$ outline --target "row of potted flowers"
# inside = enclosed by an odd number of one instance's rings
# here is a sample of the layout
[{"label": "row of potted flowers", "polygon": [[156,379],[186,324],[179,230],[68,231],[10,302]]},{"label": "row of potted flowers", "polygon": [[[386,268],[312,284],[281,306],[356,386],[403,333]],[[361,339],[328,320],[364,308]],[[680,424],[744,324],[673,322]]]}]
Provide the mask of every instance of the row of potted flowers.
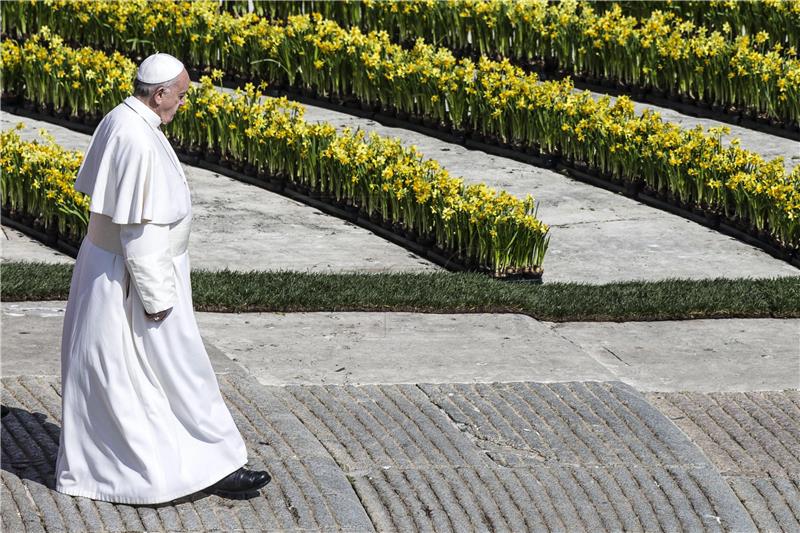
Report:
[{"label": "row of potted flowers", "polygon": [[[726,148],[720,140],[721,130],[683,129],[663,121],[654,113],[635,115],[630,100],[624,97],[611,104],[607,98],[595,100],[587,93],[575,94],[569,81],[539,83],[537,77],[503,61],[457,59],[448,51],[419,42],[410,51],[390,42],[386,34],[363,34],[356,28],[346,30],[318,16],[290,17],[286,24],[270,24],[249,15],[249,23],[224,13],[219,16],[209,4],[165,5],[158,20],[148,18],[152,3],[142,6],[143,12],[126,12],[124,30],[113,30],[117,41],[135,37],[163,43],[167,51],[193,59],[185,47],[200,26],[212,37],[207,46],[207,58],[216,58],[216,65],[247,78],[281,82],[324,95],[339,94],[338,98],[355,98],[367,107],[380,103],[383,110],[408,119],[423,119],[458,132],[469,131],[487,140],[522,150],[537,150],[547,154],[559,153],[566,162],[615,180],[644,186],[689,208],[724,217],[758,236],[771,238],[780,247],[797,249],[800,237],[797,220],[800,207],[800,170],[787,175],[780,160],[766,162],[759,156],[741,149],[736,143]],[[108,26],[121,25],[115,5],[104,5],[102,13],[90,11]],[[256,62],[244,61],[241,56],[262,58]],[[152,25],[147,31],[140,27],[146,19]]]},{"label": "row of potted flowers", "polygon": [[672,13],[681,18],[706,27],[711,31],[720,31],[728,39],[734,38],[740,35],[754,35],[762,31],[770,35],[769,45],[780,44],[785,48],[800,46],[800,1],[796,0],[626,0],[611,2],[595,2],[594,6],[599,11],[609,9],[618,4],[626,15],[644,19],[657,10]]},{"label": "row of potted flowers", "polygon": [[[384,29],[403,39],[432,34],[433,27],[442,38],[441,44],[450,43],[450,25],[456,16],[463,19],[456,22],[471,30],[477,27],[510,25],[516,28],[533,21],[539,10],[548,4],[547,0],[452,0],[445,2],[434,0],[393,0],[376,2],[368,0],[297,0],[290,2],[279,0],[260,0],[256,2],[245,0],[222,0],[223,9],[241,15],[252,13],[273,19],[317,12],[346,26],[358,26],[364,29]],[[719,31],[729,41],[741,35],[754,35],[762,31],[769,35],[768,45],[780,44],[784,48],[800,46],[800,0],[742,0],[733,2],[726,0],[626,0],[601,2],[578,2],[589,5],[598,13],[620,8],[623,15],[646,20],[656,11],[673,14],[675,18],[705,27],[710,31]],[[469,39],[461,38],[461,44],[470,45]]]},{"label": "row of potted flowers", "polygon": [[[201,85],[191,89],[185,106],[165,131],[182,150],[232,165],[234,169],[264,180],[276,181],[349,208],[384,224],[475,269],[487,271],[498,277],[513,275],[541,276],[543,259],[549,242],[548,227],[536,218],[536,203],[530,196],[522,200],[482,185],[465,186],[462,180],[453,177],[435,161],[425,159],[413,148],[405,148],[397,140],[351,131],[338,132],[329,124],[308,124],[302,118],[302,107],[283,98],[266,98],[251,84],[233,94],[216,91],[210,78],[204,77]],[[9,80],[8,72],[17,69],[25,74],[24,85],[58,85],[68,91],[81,91],[58,81],[58,71],[47,58],[57,57],[68,62],[78,51],[65,46],[57,39],[39,37],[25,43],[33,53],[42,47],[47,53],[20,54],[17,58],[23,65],[3,61],[3,80]],[[123,70],[131,80],[135,67],[126,58],[117,67],[101,62],[95,65],[97,76],[106,74],[103,67]],[[46,190],[34,202],[28,195],[16,199],[13,205],[38,206],[47,198]],[[26,189],[26,194],[37,194],[16,180],[13,187]],[[77,117],[76,113],[67,107],[67,117]],[[46,111],[48,102],[38,110]],[[5,183],[3,195],[7,201]]]},{"label": "row of potted flowers", "polygon": [[65,149],[57,144],[45,131],[41,131],[42,141],[23,141],[15,130],[24,127],[20,122],[16,128],[2,131],[0,137],[2,144],[0,148],[0,197],[3,207],[11,217],[23,220],[29,227],[52,236],[60,235],[67,241],[78,242],[85,233],[88,222],[89,198],[73,189],[74,180],[83,158],[82,152]]},{"label": "row of potted flowers", "polygon": [[45,27],[21,44],[11,39],[3,39],[0,51],[2,62],[4,96],[14,95],[23,97],[30,109],[37,107],[53,113],[56,117],[85,122],[90,125],[96,125],[102,116],[131,93],[135,64],[118,52],[110,54],[87,47],[75,49],[63,45],[63,39]]},{"label": "row of potted flowers", "polygon": [[[800,94],[800,67],[795,48],[780,38],[788,33],[787,25],[776,25],[779,21],[800,21],[800,3],[781,2],[771,8],[773,16],[754,20],[759,30],[741,33],[742,7],[698,6],[719,15],[721,9],[730,11],[731,24],[715,30],[681,17],[678,9],[662,2],[664,9],[652,9],[641,17],[629,15],[640,10],[631,5],[607,2],[518,2],[507,0],[458,0],[451,2],[412,1],[408,2],[340,2],[304,0],[296,2],[256,2],[256,10],[274,19],[285,19],[293,15],[318,12],[346,27],[357,26],[364,30],[387,31],[393,39],[410,43],[421,37],[462,54],[474,54],[497,58],[504,57],[524,66],[541,69],[546,58],[548,67],[563,69],[592,84],[606,84],[633,91],[651,89],[662,96],[673,94],[720,111],[733,108],[746,113],[750,118],[767,117],[797,126],[800,119],[800,108],[794,104]],[[247,1],[227,1],[230,11],[243,14],[249,6]]]},{"label": "row of potted flowers", "polygon": [[[395,33],[411,43],[421,37],[461,52],[471,51],[494,58],[510,58],[518,64],[536,66],[546,58],[592,83],[606,82],[619,84],[623,88],[651,89],[663,96],[671,94],[715,108],[742,111],[748,118],[771,118],[774,125],[800,129],[800,63],[795,50],[778,43],[770,47],[769,33],[745,34],[730,40],[722,33],[680,19],[672,12],[654,11],[645,20],[625,15],[617,3],[599,14],[592,3],[573,0],[552,3],[544,1],[524,2],[457,0],[453,2],[354,2],[324,10],[336,14],[349,13],[361,6],[357,19],[371,29]],[[88,0],[46,0],[2,4],[4,31],[13,35],[46,25],[86,45],[116,49],[147,49],[168,44],[197,66],[231,67],[243,74],[251,72],[250,63],[254,58],[276,60],[289,67],[289,58],[274,55],[286,37],[283,26],[270,24],[252,13],[238,17],[220,10],[217,1],[177,2],[166,1],[96,2]],[[325,3],[284,2],[274,9],[283,12],[326,7]],[[324,58],[312,56],[312,61],[325,62]]]}]

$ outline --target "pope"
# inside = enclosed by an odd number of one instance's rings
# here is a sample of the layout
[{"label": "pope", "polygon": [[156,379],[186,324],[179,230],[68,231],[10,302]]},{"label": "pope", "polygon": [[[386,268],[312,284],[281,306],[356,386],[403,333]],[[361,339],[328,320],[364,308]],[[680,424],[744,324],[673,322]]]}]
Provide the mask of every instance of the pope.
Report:
[{"label": "pope", "polygon": [[67,494],[126,504],[153,504],[165,502],[202,490],[223,495],[252,494],[270,481],[268,472],[248,470],[246,446],[221,395],[216,377],[199,333],[192,305],[188,244],[191,225],[191,199],[188,184],[178,158],[159,126],[169,123],[183,103],[191,79],[180,60],[160,52],[145,59],[138,68],[133,94],[109,112],[97,126],[74,186],[91,197],[89,226],[75,263],[65,315],[61,344],[62,426],[55,476],[55,490]]}]

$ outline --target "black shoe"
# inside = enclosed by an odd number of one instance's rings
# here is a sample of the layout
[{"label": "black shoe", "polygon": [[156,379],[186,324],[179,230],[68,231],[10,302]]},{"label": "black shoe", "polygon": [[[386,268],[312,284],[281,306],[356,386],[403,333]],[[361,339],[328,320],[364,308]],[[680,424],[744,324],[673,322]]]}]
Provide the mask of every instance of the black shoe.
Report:
[{"label": "black shoe", "polygon": [[209,487],[204,491],[225,496],[236,496],[254,492],[263,487],[271,481],[271,476],[265,471],[259,471],[249,470],[242,467]]}]

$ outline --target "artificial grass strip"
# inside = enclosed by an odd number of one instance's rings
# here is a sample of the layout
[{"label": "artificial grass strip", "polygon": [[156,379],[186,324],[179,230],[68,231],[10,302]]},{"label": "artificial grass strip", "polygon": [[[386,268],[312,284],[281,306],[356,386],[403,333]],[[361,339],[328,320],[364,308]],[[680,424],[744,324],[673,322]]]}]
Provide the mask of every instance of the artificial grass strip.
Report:
[{"label": "artificial grass strip", "polygon": [[[628,282],[593,285],[577,283],[547,283],[540,285],[496,281],[479,274],[461,273],[330,274],[281,271],[213,272],[200,270],[192,273],[193,298],[196,310],[223,312],[317,312],[380,311],[440,313],[518,313],[549,321],[640,321],[714,318],[800,318],[800,277],[757,279],[668,280],[651,282]],[[68,295],[72,265],[22,262],[2,263],[2,285],[0,292],[3,301],[44,300],[65,300]]]}]

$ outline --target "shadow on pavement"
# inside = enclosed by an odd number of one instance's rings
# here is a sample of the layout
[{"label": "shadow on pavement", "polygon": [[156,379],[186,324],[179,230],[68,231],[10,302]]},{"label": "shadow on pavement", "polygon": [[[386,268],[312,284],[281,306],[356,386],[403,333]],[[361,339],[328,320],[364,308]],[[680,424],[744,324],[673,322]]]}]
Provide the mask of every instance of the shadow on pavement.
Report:
[{"label": "shadow on pavement", "polygon": [[0,446],[2,450],[1,469],[23,480],[28,480],[45,486],[50,489],[54,489],[54,472],[61,427],[48,421],[48,416],[40,412],[32,412],[24,409],[2,405],[2,434],[0,438]]}]

